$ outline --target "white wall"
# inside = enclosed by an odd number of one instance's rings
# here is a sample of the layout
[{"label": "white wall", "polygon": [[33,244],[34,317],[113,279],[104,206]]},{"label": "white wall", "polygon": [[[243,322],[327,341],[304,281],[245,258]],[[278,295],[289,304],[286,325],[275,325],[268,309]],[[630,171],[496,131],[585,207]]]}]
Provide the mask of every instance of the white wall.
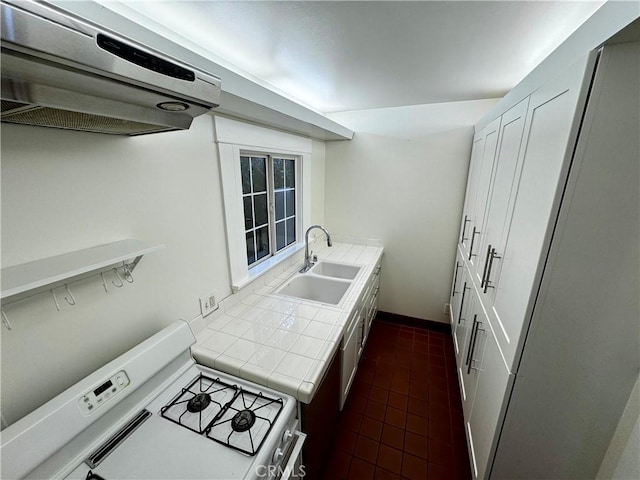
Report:
[{"label": "white wall", "polygon": [[311,212],[311,224],[319,224],[323,225],[325,222],[325,157],[326,153],[325,142],[313,140],[312,146],[311,181],[312,199]]},{"label": "white wall", "polygon": [[385,248],[379,309],[383,311],[442,322],[449,322],[443,311],[444,304],[448,301],[451,266],[454,262],[456,239],[462,205],[472,139],[472,128],[468,127],[414,141],[404,141],[392,138],[357,133],[351,142],[332,142],[327,144],[325,208],[326,226],[331,233],[381,239]]},{"label": "white wall", "polygon": [[330,142],[326,143],[325,220],[330,233],[381,239],[385,247],[379,309],[383,311],[440,322],[450,322],[444,311],[444,305],[448,302],[460,217],[463,204],[474,124],[497,100],[480,101],[377,109],[331,114],[332,118],[357,132],[351,142]]},{"label": "white wall", "polygon": [[[88,374],[178,318],[192,320],[199,315],[198,298],[214,290],[220,300],[231,293],[219,165],[212,118],[204,116],[195,120],[190,130],[131,138],[2,124],[2,184],[1,250],[3,267],[125,238],[136,238],[166,244],[164,249],[145,256],[134,273],[135,283],[117,289],[108,282],[110,293],[105,293],[99,276],[70,285],[78,304],[72,307],[64,301],[64,287],[57,293],[63,311],[57,312],[51,295],[45,294],[3,307],[13,326],[11,332],[3,329],[1,338],[2,414],[9,425]],[[318,151],[313,157],[321,165],[325,162],[322,142],[313,142]],[[322,175],[313,181],[323,193]],[[322,209],[313,206],[312,211],[319,216]],[[312,196],[312,205],[323,197]]]}]

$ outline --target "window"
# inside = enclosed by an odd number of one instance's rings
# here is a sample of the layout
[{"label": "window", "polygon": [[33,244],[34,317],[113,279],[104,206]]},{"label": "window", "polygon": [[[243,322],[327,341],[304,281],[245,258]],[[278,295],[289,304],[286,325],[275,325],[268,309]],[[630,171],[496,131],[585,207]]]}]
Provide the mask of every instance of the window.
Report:
[{"label": "window", "polygon": [[[232,291],[237,292],[303,248],[302,236],[305,226],[310,224],[313,188],[319,192],[324,188],[324,184],[313,184],[312,179],[312,140],[307,138],[223,117],[215,116],[215,125],[224,207],[226,238]],[[266,223],[265,218],[264,200],[266,200]]]},{"label": "window", "polygon": [[242,193],[247,264],[250,267],[275,254],[296,242],[296,159],[279,156],[240,154],[240,166],[242,182]]}]

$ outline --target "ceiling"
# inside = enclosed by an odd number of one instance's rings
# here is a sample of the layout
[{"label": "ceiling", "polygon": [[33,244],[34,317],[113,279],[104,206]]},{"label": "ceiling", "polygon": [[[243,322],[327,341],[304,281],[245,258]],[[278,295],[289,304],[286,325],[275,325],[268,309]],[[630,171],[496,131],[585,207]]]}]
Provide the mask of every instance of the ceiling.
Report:
[{"label": "ceiling", "polygon": [[605,1],[394,1],[321,2],[309,1],[181,1],[100,2],[105,6],[255,81],[323,113],[496,98],[502,97],[602,5]]}]

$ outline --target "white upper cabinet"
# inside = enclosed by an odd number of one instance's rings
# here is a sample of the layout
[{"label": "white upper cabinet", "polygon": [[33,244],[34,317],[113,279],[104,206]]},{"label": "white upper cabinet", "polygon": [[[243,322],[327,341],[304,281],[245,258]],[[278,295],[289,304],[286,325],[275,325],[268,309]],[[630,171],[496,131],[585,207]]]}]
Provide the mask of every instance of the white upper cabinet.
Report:
[{"label": "white upper cabinet", "polygon": [[504,233],[506,240],[503,248],[498,240],[490,253],[482,287],[486,294],[483,300],[496,334],[498,343],[511,370],[517,371],[516,354],[520,340],[525,338],[520,334],[533,302],[535,286],[540,279],[544,253],[551,235],[568,166],[564,159],[571,157],[575,140],[574,118],[587,63],[583,62],[532,94],[526,119],[522,152],[522,173],[517,184],[517,193],[510,226]]},{"label": "white upper cabinet", "polygon": [[478,238],[481,233],[485,210],[487,203],[495,154],[498,142],[500,123],[500,117],[489,124],[475,135],[473,148],[462,223],[460,241],[462,251],[472,265],[476,265],[477,252],[479,248]]},{"label": "white upper cabinet", "polygon": [[522,164],[520,152],[529,101],[529,96],[503,114],[501,124],[497,151],[493,170],[494,172],[488,205],[486,218],[478,244],[480,256],[478,260],[478,267],[475,272],[476,279],[480,284],[480,288],[486,292],[484,281],[490,261],[496,256],[496,252],[503,252],[506,239],[505,231],[510,221],[518,185],[518,179]]},{"label": "white upper cabinet", "polygon": [[458,240],[463,255],[468,255],[470,237],[469,236],[469,225],[472,221],[473,207],[475,199],[475,195],[477,186],[477,177],[479,174],[482,156],[484,149],[485,141],[484,132],[480,131],[474,137],[472,150],[469,169],[467,187],[463,212],[462,222],[460,230],[460,236]]}]

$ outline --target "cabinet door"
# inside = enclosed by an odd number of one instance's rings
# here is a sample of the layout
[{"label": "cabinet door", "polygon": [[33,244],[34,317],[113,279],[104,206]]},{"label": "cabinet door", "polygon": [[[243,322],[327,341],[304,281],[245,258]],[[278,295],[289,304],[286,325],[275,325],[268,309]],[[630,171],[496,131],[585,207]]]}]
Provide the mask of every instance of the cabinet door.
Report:
[{"label": "cabinet door", "polygon": [[486,138],[484,129],[476,133],[474,137],[469,169],[462,220],[458,242],[461,250],[465,256],[468,255],[469,247],[469,224],[472,220],[473,209],[477,186],[477,182],[480,170],[480,166]]},{"label": "cabinet door", "polygon": [[462,258],[462,254],[458,251],[456,257],[456,261],[453,276],[450,299],[450,315],[452,331],[452,335],[454,333],[456,325],[458,321],[460,312],[460,306],[462,299],[462,289],[464,278],[464,271],[465,263]]},{"label": "cabinet door", "polygon": [[463,357],[463,353],[465,349],[465,343],[467,339],[469,330],[471,323],[469,320],[469,314],[473,300],[473,284],[465,268],[466,277],[462,283],[461,290],[461,299],[458,317],[456,324],[454,325],[453,336],[454,349],[456,357],[456,365],[460,365],[464,361]]},{"label": "cabinet door", "polygon": [[485,137],[483,153],[477,179],[477,184],[475,198],[472,207],[469,226],[469,238],[467,256],[470,265],[470,269],[472,273],[477,269],[478,261],[481,257],[478,253],[480,249],[479,239],[484,229],[484,222],[485,212],[487,204],[499,134],[501,118],[498,118],[484,128]]},{"label": "cabinet door", "polygon": [[494,166],[494,171],[487,210],[486,218],[479,243],[479,250],[481,254],[478,260],[478,267],[475,273],[476,279],[481,288],[484,289],[484,280],[492,253],[504,251],[503,234],[509,223],[517,189],[521,163],[520,151],[524,128],[529,96],[502,115],[498,145]]},{"label": "cabinet door", "polygon": [[361,324],[359,310],[354,313],[356,321],[353,316],[350,322],[350,327],[346,334],[346,338],[341,348],[341,382],[340,409],[342,410],[357,370],[358,352],[360,345],[360,337],[359,333]]},{"label": "cabinet door", "polygon": [[459,359],[457,364],[459,381],[461,386],[461,396],[465,418],[469,418],[473,407],[476,389],[479,375],[477,366],[483,354],[487,337],[486,332],[489,328],[487,319],[479,299],[475,293],[475,289],[473,289],[469,299],[469,306],[465,314],[466,318],[464,321],[465,328],[463,328],[465,337],[463,343],[464,347],[459,354]]},{"label": "cabinet door", "polygon": [[476,242],[481,230],[491,177],[492,168],[497,145],[500,122],[500,117],[486,126],[475,135],[473,147],[462,223],[460,241],[462,253],[475,265],[476,252],[478,248]]},{"label": "cabinet door", "polygon": [[526,120],[522,151],[522,169],[511,222],[507,231],[504,250],[492,252],[485,277],[483,290],[488,291],[484,300],[501,349],[511,370],[516,370],[515,358],[525,320],[530,314],[529,310],[535,291],[535,286],[539,281],[558,210],[584,104],[588,84],[581,88],[588,64],[593,70],[593,63],[584,61],[573,67],[562,75],[532,94]]},{"label": "cabinet door", "polygon": [[499,350],[496,340],[488,322],[485,319],[476,323],[475,347],[473,348],[468,368],[476,376],[476,388],[470,415],[465,415],[466,432],[473,478],[478,479],[488,478],[490,473],[489,467],[495,454],[498,437],[504,416],[507,394],[511,389],[514,377],[509,371]]},{"label": "cabinet door", "polygon": [[460,272],[460,291],[458,295],[460,299],[456,307],[456,320],[452,326],[452,333],[455,353],[456,355],[456,364],[460,365],[464,348],[465,340],[467,336],[470,323],[468,320],[468,314],[473,297],[473,286],[472,281],[464,262]]}]

